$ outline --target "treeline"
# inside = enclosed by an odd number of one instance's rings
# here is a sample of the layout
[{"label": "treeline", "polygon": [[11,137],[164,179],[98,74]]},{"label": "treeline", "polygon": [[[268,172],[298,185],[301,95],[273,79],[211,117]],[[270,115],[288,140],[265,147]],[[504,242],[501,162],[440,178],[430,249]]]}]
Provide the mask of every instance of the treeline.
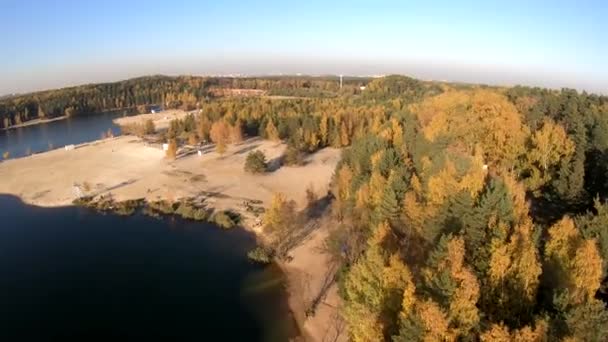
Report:
[{"label": "treeline", "polygon": [[0,124],[4,128],[19,124],[28,120],[87,114],[121,108],[128,108],[150,104],[164,104],[170,107],[176,107],[186,103],[194,103],[205,95],[205,78],[183,77],[176,78],[161,76],[154,76],[132,79],[120,82],[80,86],[34,93],[11,98],[0,102]]},{"label": "treeline", "polygon": [[440,95],[422,97],[421,101],[398,109],[388,107],[382,124],[373,127],[362,137],[354,137],[335,173],[332,190],[334,199],[332,209],[339,226],[328,241],[328,247],[342,267],[339,278],[340,292],[344,302],[343,312],[353,341],[548,341],[604,341],[608,339],[608,314],[605,301],[608,252],[608,206],[606,202],[604,162],[595,156],[605,153],[603,138],[607,132],[603,123],[608,115],[607,98],[568,90],[556,91],[516,88],[505,91],[491,88],[451,89],[448,85]]},{"label": "treeline", "polygon": [[[7,128],[30,120],[50,118],[62,116],[71,116],[155,104],[170,108],[194,109],[201,107],[201,102],[212,97],[211,89],[218,88],[253,89],[267,90],[277,94],[314,97],[319,96],[331,96],[340,89],[337,79],[327,78],[298,77],[256,78],[234,78],[149,76],[119,82],[87,85],[20,95],[0,100],[0,128]],[[367,83],[366,79],[356,79],[347,80],[344,86],[352,92],[361,85]]]}]

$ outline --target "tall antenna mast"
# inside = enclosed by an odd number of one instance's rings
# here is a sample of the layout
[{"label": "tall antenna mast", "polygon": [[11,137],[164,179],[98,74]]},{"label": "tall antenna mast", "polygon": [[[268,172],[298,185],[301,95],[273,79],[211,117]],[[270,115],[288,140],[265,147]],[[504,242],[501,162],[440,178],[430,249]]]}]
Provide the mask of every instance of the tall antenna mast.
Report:
[{"label": "tall antenna mast", "polygon": [[340,78],[340,89],[342,89],[343,83],[343,76],[341,73]]}]

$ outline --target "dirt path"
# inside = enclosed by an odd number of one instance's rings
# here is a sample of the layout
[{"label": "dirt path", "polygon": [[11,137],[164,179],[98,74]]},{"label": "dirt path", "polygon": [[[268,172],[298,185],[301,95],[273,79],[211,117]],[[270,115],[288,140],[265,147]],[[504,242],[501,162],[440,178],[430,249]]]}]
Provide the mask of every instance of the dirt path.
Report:
[{"label": "dirt path", "polygon": [[339,314],[340,301],[335,280],[337,266],[324,249],[325,241],[329,233],[330,223],[328,219],[321,219],[318,228],[311,233],[303,242],[288,253],[292,260],[280,263],[281,267],[287,275],[288,281],[289,302],[296,320],[301,328],[306,341],[347,341],[348,339],[344,323]]}]

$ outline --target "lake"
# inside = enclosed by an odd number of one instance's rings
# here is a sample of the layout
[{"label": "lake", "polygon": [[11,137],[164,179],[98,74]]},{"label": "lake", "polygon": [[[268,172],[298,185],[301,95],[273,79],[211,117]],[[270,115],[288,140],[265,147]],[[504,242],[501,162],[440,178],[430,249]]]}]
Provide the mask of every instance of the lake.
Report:
[{"label": "lake", "polygon": [[18,198],[1,195],[0,204],[0,341],[38,340],[43,341],[137,340],[204,341],[285,341],[296,331],[287,306],[283,276],[277,267],[256,265],[247,259],[246,252],[254,246],[254,237],[242,229],[225,231],[211,225],[174,219],[157,219],[141,215],[126,217],[101,214],[79,207],[45,208],[25,205]]},{"label": "lake", "polygon": [[84,143],[100,139],[102,134],[106,132],[110,129],[114,135],[120,135],[120,130],[119,126],[115,125],[112,120],[125,114],[121,112],[109,112],[105,113],[98,113],[73,117],[62,120],[55,121],[16,128],[5,131],[0,131],[0,156],[5,152],[9,152],[10,158],[16,158],[25,156],[29,154],[42,152],[57,148],[62,148],[66,145]]}]

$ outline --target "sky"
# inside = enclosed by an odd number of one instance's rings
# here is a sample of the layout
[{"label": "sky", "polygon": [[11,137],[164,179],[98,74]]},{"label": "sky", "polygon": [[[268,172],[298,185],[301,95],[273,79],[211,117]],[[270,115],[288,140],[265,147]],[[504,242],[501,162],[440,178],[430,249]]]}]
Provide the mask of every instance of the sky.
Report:
[{"label": "sky", "polygon": [[506,85],[520,84],[558,88],[566,87],[608,94],[608,1],[602,0],[497,0],[443,1],[435,0],[265,1],[201,0],[197,1],[117,0],[0,0],[0,94],[39,90],[86,83],[114,81],[148,74],[191,75],[235,74],[257,75],[282,73],[372,75],[397,73],[425,79]]}]

